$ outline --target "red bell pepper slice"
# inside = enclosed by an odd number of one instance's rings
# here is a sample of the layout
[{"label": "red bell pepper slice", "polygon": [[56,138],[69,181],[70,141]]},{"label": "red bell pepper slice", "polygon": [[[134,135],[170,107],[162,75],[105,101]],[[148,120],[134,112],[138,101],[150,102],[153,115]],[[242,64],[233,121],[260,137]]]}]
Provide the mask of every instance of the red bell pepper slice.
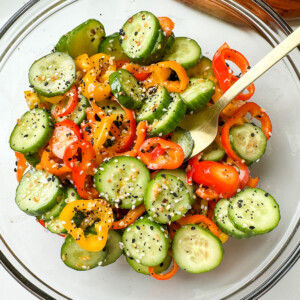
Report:
[{"label": "red bell pepper slice", "polygon": [[269,117],[261,107],[255,103],[249,102],[242,106],[225,124],[222,130],[221,135],[221,139],[222,145],[227,155],[235,161],[243,161],[234,151],[231,146],[230,137],[230,128],[235,125],[244,125],[244,118],[248,112],[251,114],[252,118],[255,118],[261,122],[261,127],[267,139],[268,140],[272,134],[272,125],[271,121]]},{"label": "red bell pepper slice", "polygon": [[88,177],[87,170],[80,167],[72,170],[72,178],[75,186],[80,197],[84,199],[92,199],[100,197],[97,191],[93,186],[93,182],[92,181],[88,181]]},{"label": "red bell pepper slice", "polygon": [[143,81],[147,79],[151,74],[152,73],[144,72],[138,72],[133,74],[135,78],[139,81]]},{"label": "red bell pepper slice", "polygon": [[200,160],[201,156],[197,155],[188,160],[188,166],[186,170],[187,176],[187,182],[190,186],[192,184],[193,180],[193,175],[195,171],[195,169]]},{"label": "red bell pepper slice", "polygon": [[257,177],[254,178],[250,177],[247,183],[247,186],[251,188],[256,188],[259,181],[259,178]]},{"label": "red bell pepper slice", "polygon": [[216,162],[210,161],[203,161],[198,163],[196,167],[195,172],[193,176],[193,180],[199,184],[209,187],[216,191],[220,197],[225,198],[229,198],[233,196],[237,191],[239,187],[239,175],[237,171],[233,166],[225,165]]},{"label": "red bell pepper slice", "polygon": [[53,154],[58,157],[58,158],[63,159],[64,154],[67,147],[72,143],[82,138],[81,132],[79,127],[72,121],[68,120],[64,120],[55,124],[55,128],[52,136],[49,142],[50,147]]},{"label": "red bell pepper slice", "polygon": [[239,170],[239,189],[243,190],[247,184],[249,180],[250,176],[249,168],[243,163],[238,161],[234,161],[233,163]]},{"label": "red bell pepper slice", "polygon": [[80,140],[74,142],[67,147],[64,154],[63,158],[64,162],[68,167],[72,169],[72,172],[77,171],[90,171],[95,167],[96,155],[95,151],[91,143],[88,141],[80,139]]},{"label": "red bell pepper slice", "polygon": [[165,151],[166,150],[162,148],[160,144],[158,144],[155,149],[151,152],[151,160],[157,160],[159,156],[163,155]]},{"label": "red bell pepper slice", "polygon": [[[142,161],[146,164],[149,169],[157,170],[158,169],[175,169],[180,167],[184,160],[184,153],[182,148],[177,144],[170,141],[167,141],[160,138],[150,138],[145,141],[140,148],[138,154]],[[164,150],[163,154],[157,157],[152,158],[152,153],[158,145]]]},{"label": "red bell pepper slice", "polygon": [[[233,83],[237,81],[240,78],[233,74],[233,72],[226,62],[226,60],[232,61],[235,64],[240,68],[242,74],[245,74],[250,68],[248,60],[239,52],[233,49],[230,49],[227,43],[224,43],[218,50],[215,54],[212,61],[212,67],[215,75],[223,92],[225,92],[231,87]],[[239,94],[236,98],[238,100],[249,100],[253,96],[255,89],[254,83],[247,87],[248,93],[243,93]]]},{"label": "red bell pepper slice", "polygon": [[65,104],[65,100],[60,101],[56,106],[55,109],[52,114],[53,114],[54,117],[61,117],[66,116],[72,112],[75,108],[79,102],[78,92],[76,86],[74,85],[67,93],[67,100],[68,100],[67,104]]}]

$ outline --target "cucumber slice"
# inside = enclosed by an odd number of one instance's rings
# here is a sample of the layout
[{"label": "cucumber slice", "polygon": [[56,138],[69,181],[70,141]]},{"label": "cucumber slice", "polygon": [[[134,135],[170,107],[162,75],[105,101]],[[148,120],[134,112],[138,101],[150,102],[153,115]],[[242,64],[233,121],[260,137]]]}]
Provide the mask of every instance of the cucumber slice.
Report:
[{"label": "cucumber slice", "polygon": [[172,169],[165,169],[167,170],[162,170],[155,175],[155,176],[159,176],[163,174],[167,174],[175,176],[176,178],[181,180],[185,185],[186,187],[189,191],[192,202],[194,202],[195,198],[194,189],[193,185],[188,184],[187,181],[187,177],[186,172],[182,169],[176,169],[170,170]]},{"label": "cucumber slice", "polygon": [[167,40],[165,35],[162,29],[160,27],[158,37],[155,44],[153,49],[148,57],[144,59],[139,59],[139,63],[145,65],[149,65],[157,62],[161,60],[164,55],[165,55],[166,51]]},{"label": "cucumber slice", "polygon": [[165,51],[167,52],[171,49],[175,42],[175,36],[173,31],[167,40],[166,47]]},{"label": "cucumber slice", "polygon": [[60,221],[59,216],[56,217],[50,220],[45,222],[45,227],[51,232],[57,234],[67,234],[67,231],[63,226]]},{"label": "cucumber slice", "polygon": [[123,251],[121,247],[122,237],[122,235],[118,232],[114,230],[109,230],[108,235],[108,239],[106,244],[107,250],[108,248],[108,253],[105,259],[102,264],[102,266],[106,266],[115,262],[123,253]]},{"label": "cucumber slice", "polygon": [[67,42],[69,34],[68,32],[66,35],[61,36],[61,37],[55,47],[55,51],[58,52],[63,52],[67,53]]},{"label": "cucumber slice", "polygon": [[230,139],[233,150],[243,159],[249,162],[253,162],[256,161],[262,157],[266,150],[267,144],[267,140],[265,135],[261,128],[255,125],[249,123],[245,123],[244,125],[235,126],[230,129]]},{"label": "cucumber slice", "polygon": [[190,112],[195,112],[204,107],[209,101],[213,95],[215,90],[215,86],[212,80],[201,78],[191,78],[189,82],[189,84],[185,91],[184,91],[180,94],[183,100],[187,105],[187,111]]},{"label": "cucumber slice", "polygon": [[99,45],[103,37],[105,37],[105,32],[104,27],[100,21],[93,19],[89,19],[78,26],[72,30],[69,34],[67,41],[67,50],[68,54],[74,58],[80,55],[85,53],[91,56],[97,53]]},{"label": "cucumber slice", "polygon": [[47,97],[51,97],[64,94],[72,87],[75,81],[76,77],[76,71],[75,64],[73,60],[68,54],[61,52],[55,52],[45,56],[34,62],[30,68],[28,76],[29,76],[29,81],[32,86],[37,93]]},{"label": "cucumber slice", "polygon": [[191,155],[194,147],[194,141],[189,131],[186,130],[179,127],[177,127],[173,132],[171,139],[171,141],[176,143],[180,146],[181,146],[184,152],[185,156],[184,160],[186,161]]},{"label": "cucumber slice", "polygon": [[224,149],[219,148],[215,141],[213,143],[206,148],[203,152],[203,156],[202,154],[201,159],[203,161],[221,161],[223,158],[225,154],[225,153]]},{"label": "cucumber slice", "polygon": [[72,202],[76,200],[80,200],[81,199],[79,195],[76,190],[72,187],[67,187],[64,193],[65,202],[68,203]]},{"label": "cucumber slice", "polygon": [[41,219],[45,221],[50,221],[59,216],[61,212],[66,205],[67,203],[65,197],[65,192],[64,190],[63,195],[57,197],[56,200],[56,205],[45,213],[43,215],[39,216],[39,219]]},{"label": "cucumber slice", "polygon": [[[86,110],[90,105],[87,99],[81,94],[79,94],[79,102],[72,112],[69,114],[65,116],[61,117],[55,117],[55,122],[60,122],[64,120],[70,120],[77,124],[78,126],[86,117]],[[51,109],[51,112],[53,112],[56,106],[56,104],[54,104]]]},{"label": "cucumber slice", "polygon": [[229,220],[228,215],[228,213],[229,201],[225,199],[220,199],[217,203],[214,210],[214,219],[216,223],[216,224],[221,230],[223,232],[237,239],[243,239],[252,236],[236,228],[233,223]]},{"label": "cucumber slice", "polygon": [[[150,275],[148,268],[150,267],[148,267],[136,262],[136,260],[135,260],[131,257],[126,256],[126,259],[128,263],[136,272],[146,275]],[[170,265],[172,260],[172,256],[168,255],[167,255],[163,262],[153,268],[155,273],[158,274],[162,273],[163,272],[168,269]]]},{"label": "cucumber slice", "polygon": [[146,97],[142,87],[131,73],[124,69],[121,69],[112,73],[109,78],[109,82],[112,92],[117,99],[120,104],[126,108],[130,109],[134,109],[139,108],[142,104],[142,100]]},{"label": "cucumber slice", "polygon": [[159,34],[160,25],[158,20],[152,13],[145,11],[141,11],[128,19],[126,23],[123,26],[120,32],[121,38],[121,46],[125,54],[134,62],[141,63],[144,59],[148,57],[154,48]]},{"label": "cucumber slice", "polygon": [[143,203],[145,190],[150,180],[150,174],[147,168],[139,159],[125,156],[120,156],[103,162],[98,168],[98,170],[94,176],[94,180],[96,188],[101,196],[110,201],[112,205],[126,209],[131,209]]},{"label": "cucumber slice", "polygon": [[124,110],[118,102],[113,100],[106,99],[95,103],[105,112],[105,114],[109,116],[112,114],[120,114],[125,115],[125,111]]},{"label": "cucumber slice", "polygon": [[191,207],[191,202],[192,202],[189,191],[182,180],[172,175],[166,174],[162,174],[154,177],[150,182],[147,187],[145,195],[145,206],[149,215],[157,222],[163,224],[167,224],[179,220]]},{"label": "cucumber slice", "polygon": [[172,99],[171,98],[170,103],[167,109],[168,110],[159,120],[155,120],[149,127],[150,131],[148,132],[150,136],[161,136],[166,135],[175,130],[175,129],[179,124],[184,117],[186,110],[186,105],[181,99],[180,95],[176,93],[172,93],[171,95]]},{"label": "cucumber slice", "polygon": [[20,209],[29,215],[38,216],[46,212],[52,208],[57,204],[57,197],[61,196],[63,192],[60,186],[60,182],[57,177],[46,172],[42,170],[37,170],[33,169],[25,173],[22,178],[17,188],[16,193],[15,199],[16,203]]},{"label": "cucumber slice", "polygon": [[105,247],[103,250],[96,252],[87,251],[79,246],[71,235],[69,235],[62,246],[61,251],[61,257],[64,264],[73,269],[80,271],[84,271],[92,269],[102,264],[106,257],[108,252],[108,251]]},{"label": "cucumber slice", "polygon": [[160,118],[165,114],[169,105],[171,97],[169,93],[165,87],[161,86],[156,90],[154,94],[149,95],[146,99],[145,102],[139,111],[137,115],[137,120],[140,121],[146,120],[150,125],[156,118],[157,120]]},{"label": "cucumber slice", "polygon": [[214,235],[209,231],[203,228],[198,225],[185,225],[176,231],[172,244],[172,248],[173,256],[175,260],[179,267],[191,273],[201,273],[209,271],[217,267],[221,263],[223,256],[223,247],[221,241]]},{"label": "cucumber slice", "polygon": [[24,154],[24,156],[27,162],[34,167],[38,164],[40,163],[41,157],[38,153],[27,153],[29,154]]},{"label": "cucumber slice", "polygon": [[196,77],[197,78],[208,78],[215,77],[212,67],[212,61],[208,58],[204,56],[203,55],[200,60],[194,67],[187,70],[187,73],[190,78]]},{"label": "cucumber slice", "polygon": [[278,204],[272,196],[264,190],[256,188],[247,188],[242,191],[236,194],[230,201],[228,209],[228,216],[231,222],[240,230],[244,232],[252,235],[257,234],[263,234],[268,232],[274,229],[278,225],[280,218],[280,212]]},{"label": "cucumber slice", "polygon": [[147,219],[143,219],[135,222],[127,228],[123,234],[122,240],[124,245],[124,251],[127,256],[133,258],[136,262],[141,264],[145,266],[154,266],[158,265],[163,262],[166,257],[169,246],[169,238],[165,236],[164,229],[156,223]]},{"label": "cucumber slice", "polygon": [[14,128],[11,134],[10,139],[10,147],[15,151],[26,154],[33,153],[37,152],[46,146],[50,139],[53,133],[53,121],[51,117],[47,111],[37,108],[26,112],[21,118]]},{"label": "cucumber slice", "polygon": [[166,55],[163,59],[165,61],[176,61],[180,64],[186,69],[195,66],[200,59],[201,55],[201,49],[200,47],[195,40],[189,38],[183,37],[176,37],[173,45]]},{"label": "cucumber slice", "polygon": [[120,35],[117,33],[112,33],[114,34],[110,35],[103,39],[99,45],[98,52],[100,53],[104,53],[112,57],[114,57],[114,60],[127,60],[128,58],[123,51],[121,47],[120,40]]}]

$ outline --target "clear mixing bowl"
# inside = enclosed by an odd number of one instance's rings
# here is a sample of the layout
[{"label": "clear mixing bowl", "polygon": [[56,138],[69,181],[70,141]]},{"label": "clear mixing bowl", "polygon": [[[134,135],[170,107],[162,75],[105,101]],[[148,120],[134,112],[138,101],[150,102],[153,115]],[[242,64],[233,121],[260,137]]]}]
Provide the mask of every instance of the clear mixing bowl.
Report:
[{"label": "clear mixing bowl", "polygon": [[148,10],[159,16],[167,15],[173,19],[176,25],[175,32],[176,36],[188,36],[194,38],[201,45],[204,55],[211,57],[219,46],[226,41],[231,47],[240,51],[254,64],[282,40],[290,32],[290,28],[266,5],[261,1],[202,0],[203,10],[197,11],[176,1],[166,0],[137,1],[133,0],[59,0],[35,0],[27,3],[0,31],[0,92],[2,116],[0,120],[2,131],[0,137],[1,177],[1,200],[0,237],[1,261],[4,266],[23,286],[42,299],[190,299],[253,299],[263,294],[283,276],[295,262],[299,256],[299,233],[297,229],[299,224],[300,208],[299,202],[300,186],[298,177],[300,166],[300,95],[299,84],[300,54],[297,48],[290,55],[270,70],[256,82],[256,92],[253,100],[265,108],[273,121],[274,131],[266,153],[259,163],[254,165],[251,171],[252,175],[261,177],[259,186],[269,191],[277,200],[281,208],[282,217],[279,226],[271,233],[246,240],[230,239],[225,245],[225,256],[220,266],[211,272],[195,275],[181,271],[170,281],[161,282],[134,272],[127,264],[122,256],[117,263],[104,268],[100,267],[87,272],[77,272],[66,267],[60,260],[60,248],[63,242],[62,238],[46,231],[31,217],[24,214],[18,209],[14,201],[15,189],[17,185],[14,172],[14,154],[9,148],[8,139],[16,120],[27,109],[22,92],[28,88],[27,72],[34,60],[50,52],[60,36],[88,18],[98,18],[104,25],[108,34],[117,31],[129,16],[140,10]]}]

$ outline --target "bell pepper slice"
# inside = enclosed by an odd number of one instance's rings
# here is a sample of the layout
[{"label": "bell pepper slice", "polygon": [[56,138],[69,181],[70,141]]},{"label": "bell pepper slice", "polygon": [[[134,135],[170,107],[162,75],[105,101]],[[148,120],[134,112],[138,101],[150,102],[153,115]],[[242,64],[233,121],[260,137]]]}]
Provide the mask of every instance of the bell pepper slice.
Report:
[{"label": "bell pepper slice", "polygon": [[88,54],[85,53],[80,55],[74,60],[76,67],[76,69],[81,71],[85,73],[89,71],[92,67]]},{"label": "bell pepper slice", "polygon": [[58,157],[58,158],[63,159],[64,154],[67,147],[72,143],[82,138],[82,136],[80,132],[80,128],[72,121],[68,120],[63,120],[63,121],[56,123],[55,126],[53,134],[49,142],[49,145],[53,154]]},{"label": "bell pepper slice", "polygon": [[139,81],[144,81],[152,74],[148,72],[138,72],[133,74],[135,78]]},{"label": "bell pepper slice", "polygon": [[213,222],[208,218],[202,215],[194,215],[192,216],[184,217],[177,221],[177,223],[181,226],[183,226],[189,224],[194,224],[203,223],[208,226],[208,228],[212,233],[218,237],[219,237],[220,233],[218,228],[214,222]]},{"label": "bell pepper slice", "polygon": [[214,189],[210,188],[199,187],[196,191],[196,193],[199,197],[208,201],[220,199],[219,195]]},{"label": "bell pepper slice", "polygon": [[82,139],[80,139],[72,143],[66,148],[63,159],[65,164],[73,171],[77,170],[81,171],[82,170],[86,170],[90,171],[95,167],[96,155],[95,150],[94,152],[93,146],[90,142]]},{"label": "bell pepper slice", "polygon": [[[66,94],[66,98],[62,100],[57,104],[52,114],[55,117],[61,117],[66,116],[72,112],[75,108],[79,102],[78,92],[76,86],[74,85]],[[67,103],[65,103],[65,99],[67,100]]]},{"label": "bell pepper slice", "polygon": [[167,38],[171,35],[175,25],[174,23],[170,18],[166,17],[158,17],[159,22],[161,27],[165,34]]},{"label": "bell pepper slice", "polygon": [[[241,74],[245,74],[250,68],[248,60],[239,52],[233,49],[230,49],[227,43],[224,43],[217,51],[214,56],[212,62],[212,67],[215,75],[223,92],[226,92],[232,85],[235,82],[239,79],[237,76],[233,75],[233,72],[226,62],[226,60],[231,61],[238,66],[241,71]],[[237,96],[236,99],[241,100],[248,100],[254,95],[255,87],[253,83],[247,87],[248,93],[242,93]]]},{"label": "bell pepper slice", "polygon": [[173,264],[172,269],[168,272],[164,274],[156,274],[153,267],[148,267],[149,272],[152,277],[158,280],[164,280],[171,279],[177,272],[179,268],[173,257],[173,260],[172,258]]},{"label": "bell pepper slice", "polygon": [[198,164],[201,157],[201,155],[200,154],[195,156],[190,159],[189,158],[187,169],[186,167],[187,179],[187,183],[190,185],[192,185],[193,181],[193,175],[195,171],[195,169],[197,165]]},{"label": "bell pepper slice", "polygon": [[129,210],[125,217],[120,220],[113,222],[111,229],[115,230],[120,229],[126,228],[127,227],[136,221],[136,219],[142,215],[143,215],[146,210],[145,206],[146,205],[142,204],[140,205],[134,209]]},{"label": "bell pepper slice", "polygon": [[249,179],[246,185],[251,188],[256,188],[259,181],[259,179],[260,178],[256,177],[255,178],[249,177]]},{"label": "bell pepper slice", "polygon": [[130,63],[130,61],[128,60],[117,60],[115,61],[116,67],[117,70],[123,67],[125,64]]},{"label": "bell pepper slice", "polygon": [[244,125],[244,118],[248,112],[251,114],[252,118],[255,118],[261,122],[261,127],[267,139],[268,140],[272,134],[272,125],[271,121],[269,117],[261,107],[255,103],[251,102],[248,102],[239,109],[225,124],[222,130],[221,135],[221,139],[222,145],[227,155],[235,161],[243,161],[234,151],[231,146],[230,137],[230,128],[235,125]]},{"label": "bell pepper slice", "polygon": [[88,174],[87,170],[79,167],[80,168],[73,169],[72,172],[72,179],[75,186],[80,197],[84,199],[90,199],[97,198],[99,195],[98,191],[93,187],[93,182]]},{"label": "bell pepper slice", "polygon": [[[181,166],[184,160],[184,153],[182,148],[176,143],[159,138],[150,138],[145,141],[139,149],[138,154],[142,161],[146,164],[149,169],[175,169]],[[155,159],[152,159],[152,152],[159,144],[162,149],[164,149],[164,153],[160,156]]]},{"label": "bell pepper slice", "polygon": [[232,166],[226,165],[219,163],[211,161],[202,161],[197,164],[193,177],[193,180],[199,184],[206,186],[211,188],[217,192],[221,198],[229,198],[236,194],[237,190],[239,187],[239,174],[236,169]]},{"label": "bell pepper slice", "polygon": [[40,169],[38,170],[44,169],[49,173],[55,175],[60,176],[72,171],[73,170],[63,163],[65,162],[57,161],[54,159],[60,160],[56,157],[53,157],[54,155],[51,150],[49,146],[47,148],[43,150],[40,163],[36,165],[36,169]]},{"label": "bell pepper slice", "polygon": [[157,160],[159,157],[160,156],[164,154],[165,150],[165,149],[162,148],[160,144],[158,144],[155,149],[151,152],[151,160]]},{"label": "bell pepper slice", "polygon": [[25,93],[24,94],[27,105],[29,109],[32,109],[36,107],[40,107],[40,100],[38,96],[34,91],[28,90],[23,92]]},{"label": "bell pepper slice", "polygon": [[19,153],[20,152],[15,152],[16,159],[17,163],[16,170],[15,168],[16,172],[17,180],[20,181],[23,176],[24,173],[27,168],[27,162],[23,154]]},{"label": "bell pepper slice", "polygon": [[[109,206],[106,201],[99,199],[94,200],[76,200],[67,204],[62,211],[59,218],[61,222],[64,227],[72,236],[80,247],[86,250],[95,252],[100,251],[104,248],[107,240],[109,230],[112,224],[113,220],[113,214],[112,210]],[[82,228],[76,226],[75,223],[72,219],[77,211],[83,212],[84,214],[93,215],[94,218],[98,220],[94,224],[97,235],[91,234],[85,234]]]}]

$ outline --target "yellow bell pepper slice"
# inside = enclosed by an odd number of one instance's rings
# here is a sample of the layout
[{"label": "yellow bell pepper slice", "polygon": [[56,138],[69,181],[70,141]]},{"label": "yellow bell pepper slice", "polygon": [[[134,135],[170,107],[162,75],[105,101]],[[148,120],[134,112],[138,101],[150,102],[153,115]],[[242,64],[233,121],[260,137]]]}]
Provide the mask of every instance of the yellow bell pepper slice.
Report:
[{"label": "yellow bell pepper slice", "polygon": [[66,94],[63,94],[65,95],[61,95],[52,97],[46,97],[41,95],[39,96],[41,101],[48,102],[53,103],[51,104],[56,104],[62,100],[64,100],[66,98]]},{"label": "yellow bell pepper slice", "polygon": [[90,63],[90,59],[86,53],[79,56],[74,60],[76,67],[76,69],[82,71],[84,73],[85,73],[92,69],[92,64]]},{"label": "yellow bell pepper slice", "polygon": [[[72,236],[80,247],[88,251],[96,252],[101,250],[105,247],[107,240],[109,230],[112,225],[113,221],[113,213],[112,209],[105,200],[99,199],[93,200],[76,200],[67,204],[62,211],[59,218],[63,226]],[[81,227],[77,227],[72,219],[77,211],[82,211],[84,214],[97,220],[94,225],[97,235],[91,234],[85,235],[84,231]]]},{"label": "yellow bell pepper slice", "polygon": [[34,91],[28,90],[23,92],[25,93],[24,94],[27,105],[29,109],[32,109],[36,107],[37,105],[39,108],[40,104],[40,100],[38,96]]}]

